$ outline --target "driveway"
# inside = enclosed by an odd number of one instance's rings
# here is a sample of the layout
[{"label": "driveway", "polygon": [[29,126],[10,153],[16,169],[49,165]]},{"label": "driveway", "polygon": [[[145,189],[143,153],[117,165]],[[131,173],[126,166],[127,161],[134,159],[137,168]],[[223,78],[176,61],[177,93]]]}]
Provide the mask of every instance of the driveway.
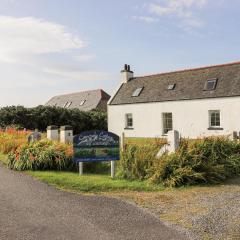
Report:
[{"label": "driveway", "polygon": [[34,179],[24,174],[11,171],[0,165],[0,239],[7,240],[52,240],[56,239],[61,240],[102,240],[108,240],[112,239],[121,240],[156,240],[187,239],[181,233],[166,226],[151,214],[141,209],[136,206],[117,199],[100,196],[88,196],[70,193],[58,190]]}]

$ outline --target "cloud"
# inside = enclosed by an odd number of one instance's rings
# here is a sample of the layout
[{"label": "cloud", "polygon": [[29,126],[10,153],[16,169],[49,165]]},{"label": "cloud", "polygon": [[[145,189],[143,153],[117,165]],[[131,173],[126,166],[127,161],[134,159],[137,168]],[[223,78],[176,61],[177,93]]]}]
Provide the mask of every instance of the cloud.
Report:
[{"label": "cloud", "polygon": [[68,83],[70,81],[77,81],[75,80],[84,81],[93,81],[97,79],[110,79],[110,74],[104,72],[96,71],[88,71],[84,70],[80,71],[67,69],[53,68],[45,68],[42,70],[46,73],[60,77],[66,79],[68,79]]},{"label": "cloud", "polygon": [[96,58],[96,55],[92,54],[80,54],[82,55],[74,56],[74,59],[79,62],[88,62]]},{"label": "cloud", "polygon": [[62,52],[73,49],[79,49],[83,48],[85,44],[83,40],[68,31],[68,29],[62,25],[39,19],[31,17],[17,18],[9,16],[0,16],[0,61],[7,62],[18,62],[31,56],[34,55],[50,53],[57,53]]},{"label": "cloud", "polygon": [[160,17],[167,16],[175,17],[179,19],[181,23],[180,25],[185,27],[189,29],[203,27],[204,23],[202,20],[195,17],[195,12],[203,7],[207,4],[207,0],[170,0],[166,1],[161,1],[163,2],[162,4],[158,3],[152,3],[148,4],[148,11],[151,13],[156,15]]},{"label": "cloud", "polygon": [[[1,74],[0,83],[1,87],[0,94],[0,106],[15,104],[15,105],[22,104],[28,106],[32,106],[45,103],[47,99],[59,92],[64,93],[103,86],[105,81],[111,80],[111,76],[103,71],[91,70],[88,62],[97,57],[93,54],[88,54],[85,49],[87,44],[79,35],[65,26],[60,24],[32,17],[24,17],[18,18],[10,16],[0,16],[0,60]],[[85,53],[81,53],[84,49]]]},{"label": "cloud", "polygon": [[158,22],[158,19],[156,18],[151,17],[147,16],[132,16],[132,19],[141,21],[147,23],[153,23]]}]

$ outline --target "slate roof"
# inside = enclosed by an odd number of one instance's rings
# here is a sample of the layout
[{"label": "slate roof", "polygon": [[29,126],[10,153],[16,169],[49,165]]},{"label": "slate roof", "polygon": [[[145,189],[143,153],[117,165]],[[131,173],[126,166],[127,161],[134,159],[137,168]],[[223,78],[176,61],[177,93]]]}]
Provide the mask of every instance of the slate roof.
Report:
[{"label": "slate roof", "polygon": [[[98,108],[99,109],[107,111],[106,110],[107,106],[107,102],[110,98],[110,97],[106,92],[101,89],[96,89],[98,90],[85,91],[68,94],[60,95],[53,97],[44,105],[49,106],[63,107],[65,106],[67,102],[72,104],[68,107],[68,109],[72,109],[77,108],[83,111],[87,111]],[[81,101],[85,101],[83,105],[82,106],[80,105]]]},{"label": "slate roof", "polygon": [[[113,98],[110,105],[116,105],[127,104],[142,103],[157,102],[172,101],[187,100],[211,98],[227,97],[240,96],[240,62],[226,64],[185,70],[172,72],[132,78],[128,83],[124,83]],[[212,91],[204,91],[204,86],[206,81],[212,79],[218,79],[216,89]],[[132,97],[132,93],[138,88],[143,87],[141,94],[137,97]],[[167,90],[169,84],[176,84],[174,90]]]}]

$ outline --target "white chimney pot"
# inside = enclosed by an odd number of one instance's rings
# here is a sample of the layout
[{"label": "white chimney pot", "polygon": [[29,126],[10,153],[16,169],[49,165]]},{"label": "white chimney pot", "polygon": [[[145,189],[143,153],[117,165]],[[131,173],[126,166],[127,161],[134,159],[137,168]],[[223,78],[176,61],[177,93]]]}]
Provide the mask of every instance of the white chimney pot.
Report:
[{"label": "white chimney pot", "polygon": [[121,73],[122,83],[126,83],[130,81],[134,76],[134,74],[132,70],[131,72],[130,65],[125,64],[124,68],[125,69],[121,71]]}]

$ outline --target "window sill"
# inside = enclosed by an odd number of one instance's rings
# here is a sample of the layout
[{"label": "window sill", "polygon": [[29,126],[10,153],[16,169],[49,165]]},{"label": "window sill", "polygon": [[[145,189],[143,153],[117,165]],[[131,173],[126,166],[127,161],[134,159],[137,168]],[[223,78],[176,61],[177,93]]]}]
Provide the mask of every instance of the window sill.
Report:
[{"label": "window sill", "polygon": [[129,127],[125,127],[127,128],[124,128],[124,130],[134,130],[134,128]]},{"label": "window sill", "polygon": [[219,127],[209,127],[208,130],[225,130],[223,128]]}]

